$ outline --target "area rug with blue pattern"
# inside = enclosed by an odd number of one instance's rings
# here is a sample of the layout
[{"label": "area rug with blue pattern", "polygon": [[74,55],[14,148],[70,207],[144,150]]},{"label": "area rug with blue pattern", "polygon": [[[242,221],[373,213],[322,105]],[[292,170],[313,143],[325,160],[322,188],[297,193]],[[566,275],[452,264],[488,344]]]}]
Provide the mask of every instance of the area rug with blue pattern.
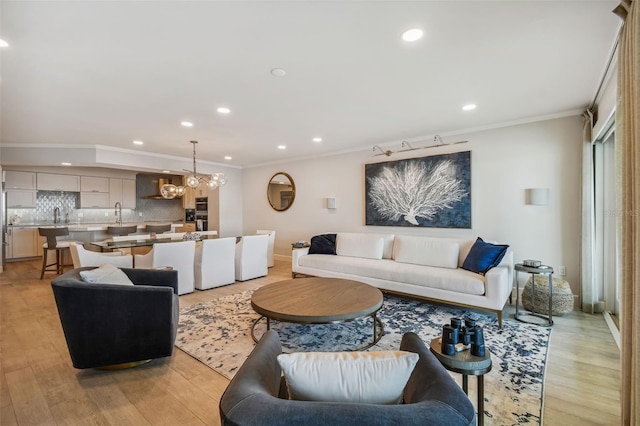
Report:
[{"label": "area rug with blue pattern", "polygon": [[[448,323],[452,317],[474,318],[483,327],[486,346],[491,350],[492,370],[485,375],[485,425],[504,425],[541,424],[545,365],[551,328],[504,319],[502,329],[498,328],[496,317],[470,310],[385,294],[384,303],[378,314],[384,326],[384,334],[378,343],[368,350],[397,350],[403,333],[411,331],[419,335],[427,345],[433,339],[441,335],[442,325]],[[255,345],[251,337],[251,325],[260,316],[250,307],[251,290],[198,304],[181,309],[176,346],[224,376],[231,379],[247,357]],[[271,328],[279,332],[284,351],[339,351],[357,347],[372,339],[372,318],[365,318],[345,323],[320,325],[303,325],[271,321]],[[475,377],[469,378],[469,398],[477,402]],[[266,329],[265,321],[261,320],[256,327],[256,335],[260,336]],[[454,373],[450,374],[461,384],[461,375]]]}]

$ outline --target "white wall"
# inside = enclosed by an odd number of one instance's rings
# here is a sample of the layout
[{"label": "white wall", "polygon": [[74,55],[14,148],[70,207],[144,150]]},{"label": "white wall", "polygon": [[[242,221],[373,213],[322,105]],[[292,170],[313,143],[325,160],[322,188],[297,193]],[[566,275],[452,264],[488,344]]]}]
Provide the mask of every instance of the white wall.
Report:
[{"label": "white wall", "polygon": [[[582,119],[578,117],[565,118],[477,132],[455,136],[455,140],[469,140],[468,144],[414,151],[409,153],[372,157],[369,148],[365,151],[268,166],[245,169],[243,175],[244,234],[251,234],[257,229],[276,229],[276,254],[290,255],[290,243],[297,240],[307,240],[319,233],[345,231],[380,232],[421,235],[482,237],[511,245],[516,261],[524,259],[537,259],[556,268],[562,265],[567,267],[567,278],[576,296],[579,290],[580,206],[580,180]],[[472,230],[406,227],[377,227],[364,225],[364,164],[467,150],[471,150],[472,168]],[[266,199],[267,183],[272,175],[280,171],[289,173],[295,181],[296,193],[294,204],[286,212],[274,212]],[[551,200],[548,206],[525,205],[525,188],[550,187]],[[337,210],[326,210],[326,197],[336,197]]]}]

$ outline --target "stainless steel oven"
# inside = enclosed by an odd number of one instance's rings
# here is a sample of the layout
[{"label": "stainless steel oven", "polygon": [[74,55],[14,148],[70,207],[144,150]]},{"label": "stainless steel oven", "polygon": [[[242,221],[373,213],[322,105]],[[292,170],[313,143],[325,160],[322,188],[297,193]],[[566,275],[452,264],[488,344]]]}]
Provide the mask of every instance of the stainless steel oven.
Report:
[{"label": "stainless steel oven", "polygon": [[196,209],[195,209],[197,213],[206,213],[208,209],[208,198],[206,197],[200,197],[195,199],[195,205]]}]

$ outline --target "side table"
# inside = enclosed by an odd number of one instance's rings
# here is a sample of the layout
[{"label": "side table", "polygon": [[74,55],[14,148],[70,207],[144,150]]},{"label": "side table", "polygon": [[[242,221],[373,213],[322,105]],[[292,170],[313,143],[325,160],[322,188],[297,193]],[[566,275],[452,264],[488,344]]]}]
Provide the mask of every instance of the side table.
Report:
[{"label": "side table", "polygon": [[[514,265],[516,285],[516,300],[515,319],[522,322],[548,326],[552,326],[553,324],[552,314],[553,288],[553,268],[546,265],[542,265],[537,267],[527,266],[519,263]],[[535,312],[535,275],[541,275],[548,275],[549,285],[549,298],[548,317]],[[521,315],[519,310],[520,298],[518,274],[520,272],[530,273],[532,275],[531,298],[532,301],[531,312]],[[546,319],[546,322],[542,323],[538,321],[523,318],[523,315],[526,316],[536,317]]]},{"label": "side table", "polygon": [[454,355],[447,355],[442,353],[441,348],[441,337],[430,341],[430,350],[447,370],[462,374],[462,384],[463,390],[468,396],[468,375],[477,376],[477,398],[478,426],[484,426],[484,374],[488,373],[492,367],[491,355],[489,349],[485,348],[485,357],[472,356],[470,350],[466,350],[458,352]]}]

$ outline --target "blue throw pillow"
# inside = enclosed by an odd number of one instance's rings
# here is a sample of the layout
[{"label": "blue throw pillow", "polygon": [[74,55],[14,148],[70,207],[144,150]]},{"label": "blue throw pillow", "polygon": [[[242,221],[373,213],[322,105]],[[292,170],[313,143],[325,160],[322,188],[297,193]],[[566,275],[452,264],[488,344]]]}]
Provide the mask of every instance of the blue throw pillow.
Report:
[{"label": "blue throw pillow", "polygon": [[318,235],[311,238],[311,242],[308,254],[323,254],[336,255],[336,234],[324,234],[322,235]]},{"label": "blue throw pillow", "polygon": [[477,239],[463,263],[462,268],[466,270],[484,275],[488,270],[498,265],[506,253],[509,246],[507,245],[497,245],[485,242],[479,236]]}]

